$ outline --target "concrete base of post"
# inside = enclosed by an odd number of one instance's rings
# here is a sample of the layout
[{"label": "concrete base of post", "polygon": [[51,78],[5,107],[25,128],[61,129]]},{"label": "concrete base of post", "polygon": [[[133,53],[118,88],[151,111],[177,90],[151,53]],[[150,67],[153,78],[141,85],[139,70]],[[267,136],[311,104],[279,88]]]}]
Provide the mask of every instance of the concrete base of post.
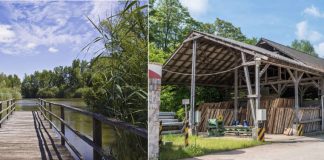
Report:
[{"label": "concrete base of post", "polygon": [[297,130],[298,124],[293,124],[292,131],[293,129],[293,134],[294,136],[298,136],[298,134]]}]

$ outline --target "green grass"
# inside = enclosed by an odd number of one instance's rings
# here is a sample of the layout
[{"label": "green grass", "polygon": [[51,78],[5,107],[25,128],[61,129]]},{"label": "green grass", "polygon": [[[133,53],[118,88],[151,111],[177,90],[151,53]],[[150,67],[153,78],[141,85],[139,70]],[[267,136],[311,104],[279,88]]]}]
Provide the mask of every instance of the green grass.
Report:
[{"label": "green grass", "polygon": [[160,153],[160,159],[163,160],[172,160],[192,157],[204,155],[211,153],[222,151],[227,151],[237,149],[250,147],[259,145],[264,144],[264,143],[249,139],[244,139],[224,137],[213,137],[207,138],[194,136],[190,136],[189,139],[189,145],[188,147],[184,147],[184,136],[176,135],[167,135],[163,136],[163,141],[169,141],[174,143],[171,145],[165,145],[161,146]]}]

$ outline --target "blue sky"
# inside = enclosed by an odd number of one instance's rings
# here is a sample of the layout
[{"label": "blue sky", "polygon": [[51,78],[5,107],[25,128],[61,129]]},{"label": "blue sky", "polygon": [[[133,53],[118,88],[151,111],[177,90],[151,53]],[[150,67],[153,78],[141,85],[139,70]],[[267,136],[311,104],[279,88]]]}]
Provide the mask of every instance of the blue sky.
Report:
[{"label": "blue sky", "polygon": [[118,9],[118,2],[114,1],[97,1],[65,2],[61,1],[57,2],[46,2],[42,1],[30,2],[23,1],[14,3],[5,1],[0,3],[0,72],[8,74],[17,74],[22,79],[25,73],[30,74],[37,70],[52,69],[56,66],[63,65],[71,65],[73,59],[77,58],[89,60],[93,56],[93,52],[96,48],[88,53],[81,52],[81,49],[98,35],[91,23],[87,20],[87,16],[96,22],[100,19],[112,14]]},{"label": "blue sky", "polygon": [[183,5],[187,7],[192,17],[193,17],[197,20],[210,23],[215,21],[216,17],[228,21],[241,28],[242,32],[249,37],[256,37],[258,38],[263,37],[289,46],[294,39],[305,39],[310,41],[319,55],[323,58],[324,56],[324,1],[314,0],[273,0],[269,1],[263,0],[201,0],[180,0]]}]

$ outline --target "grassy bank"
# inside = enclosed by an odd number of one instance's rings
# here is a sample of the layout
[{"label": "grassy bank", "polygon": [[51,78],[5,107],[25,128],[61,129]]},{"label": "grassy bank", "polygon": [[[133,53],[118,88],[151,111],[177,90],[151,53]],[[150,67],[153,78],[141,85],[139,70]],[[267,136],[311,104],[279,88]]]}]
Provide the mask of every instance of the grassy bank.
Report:
[{"label": "grassy bank", "polygon": [[263,144],[263,143],[256,141],[248,139],[225,138],[206,138],[194,136],[190,136],[189,141],[189,145],[188,147],[184,147],[184,138],[183,136],[175,135],[167,135],[163,136],[163,141],[168,141],[173,142],[173,144],[168,146],[169,145],[165,145],[161,147],[160,154],[160,159],[163,160],[172,160],[192,157],[204,155],[211,153],[222,151],[225,151],[237,149],[250,147]]}]

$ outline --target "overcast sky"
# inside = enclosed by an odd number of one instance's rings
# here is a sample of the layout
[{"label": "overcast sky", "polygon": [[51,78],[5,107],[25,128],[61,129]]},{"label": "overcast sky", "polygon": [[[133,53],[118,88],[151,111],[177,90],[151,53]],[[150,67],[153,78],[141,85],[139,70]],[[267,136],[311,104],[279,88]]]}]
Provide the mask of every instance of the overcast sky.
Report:
[{"label": "overcast sky", "polygon": [[317,53],[323,58],[324,56],[324,1],[314,0],[256,0],[180,0],[182,4],[188,8],[191,16],[198,20],[205,22],[214,22],[217,17],[230,22],[237,26],[241,27],[242,32],[249,37],[256,37],[258,38],[263,37],[289,46],[294,39],[305,39],[310,41],[313,45]]},{"label": "overcast sky", "polygon": [[37,70],[52,69],[56,66],[63,65],[70,65],[75,58],[88,59],[92,57],[91,53],[87,54],[81,53],[81,49],[98,35],[94,28],[87,19],[87,16],[97,22],[105,17],[114,13],[118,6],[118,2],[109,1],[87,2],[39,2],[21,2],[17,3],[5,2],[0,2],[0,71],[9,74],[18,74],[21,79],[25,73],[30,74]]}]

